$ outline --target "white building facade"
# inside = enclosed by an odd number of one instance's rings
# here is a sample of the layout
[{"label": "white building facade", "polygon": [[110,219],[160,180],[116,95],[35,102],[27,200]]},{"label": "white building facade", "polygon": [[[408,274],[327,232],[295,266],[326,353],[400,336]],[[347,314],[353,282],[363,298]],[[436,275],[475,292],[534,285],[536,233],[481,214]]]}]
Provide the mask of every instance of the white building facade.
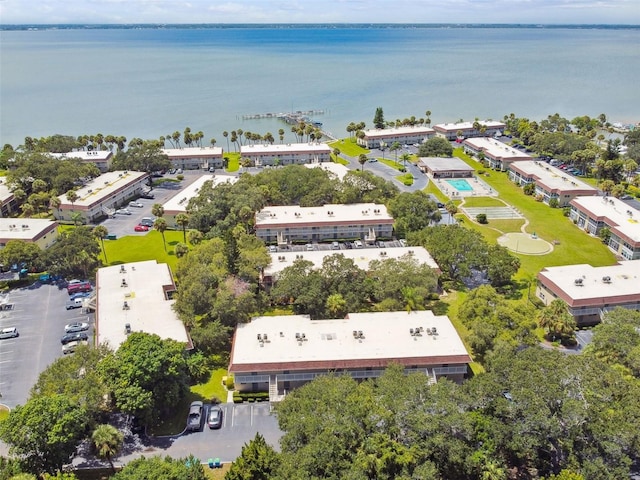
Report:
[{"label": "white building facade", "polygon": [[320,163],[331,161],[331,154],[332,150],[327,144],[323,143],[311,142],[313,143],[275,144],[263,144],[245,145],[241,146],[241,157],[249,160],[252,165],[257,167],[266,166],[281,166],[295,164]]},{"label": "white building facade", "polygon": [[364,131],[364,136],[357,138],[357,144],[365,148],[379,148],[382,146],[390,147],[395,141],[402,145],[410,145],[422,143],[435,136],[435,130],[429,127],[421,126],[406,126],[401,127],[382,129],[370,129]]}]

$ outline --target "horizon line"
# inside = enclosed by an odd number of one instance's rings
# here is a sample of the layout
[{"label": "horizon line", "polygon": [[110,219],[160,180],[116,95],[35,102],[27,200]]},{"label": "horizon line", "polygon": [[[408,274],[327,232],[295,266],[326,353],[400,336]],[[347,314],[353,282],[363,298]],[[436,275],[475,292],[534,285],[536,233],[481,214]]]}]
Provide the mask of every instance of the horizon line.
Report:
[{"label": "horizon line", "polygon": [[5,27],[30,26],[264,26],[275,25],[298,26],[318,26],[327,25],[352,26],[356,25],[361,26],[444,26],[525,26],[529,27],[588,26],[607,26],[640,27],[638,23],[546,23],[536,22],[532,23],[512,22],[214,22],[179,22],[175,23],[169,22],[133,22],[129,23],[117,22],[89,22],[51,23],[29,22],[27,23],[0,24],[0,28]]}]

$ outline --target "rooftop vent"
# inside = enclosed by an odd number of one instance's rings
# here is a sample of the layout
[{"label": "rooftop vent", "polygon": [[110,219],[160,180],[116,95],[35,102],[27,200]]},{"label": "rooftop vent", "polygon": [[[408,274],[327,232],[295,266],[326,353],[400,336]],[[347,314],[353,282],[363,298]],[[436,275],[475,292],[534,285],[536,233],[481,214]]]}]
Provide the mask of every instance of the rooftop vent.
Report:
[{"label": "rooftop vent", "polygon": [[579,278],[574,280],[574,284],[577,286],[582,286],[583,284],[583,279],[581,278]]},{"label": "rooftop vent", "polygon": [[603,282],[606,283],[611,283],[611,277],[609,276],[603,276],[602,279]]}]

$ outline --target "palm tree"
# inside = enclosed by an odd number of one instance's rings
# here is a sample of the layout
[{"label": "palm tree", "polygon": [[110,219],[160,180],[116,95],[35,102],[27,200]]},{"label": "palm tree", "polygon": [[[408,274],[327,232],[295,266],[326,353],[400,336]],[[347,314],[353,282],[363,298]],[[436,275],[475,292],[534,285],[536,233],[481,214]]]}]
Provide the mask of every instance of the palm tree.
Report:
[{"label": "palm tree", "polygon": [[58,196],[54,195],[50,196],[49,205],[52,210],[52,211],[57,209],[60,207],[61,203],[61,201]]},{"label": "palm tree", "polygon": [[401,291],[407,312],[410,313],[415,310],[419,310],[424,308],[422,304],[422,299],[415,287],[402,287]]},{"label": "palm tree", "polygon": [[197,230],[191,230],[188,235],[188,239],[190,244],[195,245],[199,244],[202,241],[203,237],[203,233]]},{"label": "palm tree", "polygon": [[227,151],[231,150],[230,149],[229,142],[229,133],[227,131],[223,131],[223,136],[227,141]]},{"label": "palm tree", "polygon": [[97,225],[93,230],[93,235],[100,240],[103,253],[105,260],[105,264],[109,262],[108,261],[106,253],[104,246],[104,240],[108,234],[108,230],[105,226],[101,225]]},{"label": "palm tree", "polygon": [[395,153],[395,160],[397,164],[398,155],[398,151],[401,147],[400,143],[396,141],[395,140],[389,148],[390,151],[394,151]]},{"label": "palm tree", "polygon": [[367,161],[368,159],[366,155],[364,154],[360,154],[358,158],[358,161],[361,165],[361,169],[363,172],[364,165]]},{"label": "palm tree", "polygon": [[554,339],[558,336],[562,337],[572,335],[576,327],[576,323],[574,317],[570,314],[564,301],[560,299],[555,299],[540,312],[538,316],[538,322],[541,328],[546,328],[550,337]]},{"label": "palm tree", "polygon": [[175,218],[176,224],[180,226],[182,228],[183,232],[183,239],[186,244],[186,227],[188,226],[189,222],[189,217],[187,214],[183,213],[178,213]]},{"label": "palm tree", "polygon": [[449,213],[451,219],[453,219],[455,214],[459,211],[456,205],[451,201],[449,201],[445,206],[446,211]]},{"label": "palm tree", "polygon": [[186,244],[182,243],[178,243],[175,247],[174,251],[177,258],[181,258],[182,257],[188,253],[188,247]]},{"label": "palm tree", "polygon": [[152,213],[155,217],[159,218],[163,217],[164,213],[164,208],[161,204],[157,203],[154,203],[152,207]]},{"label": "palm tree", "polygon": [[410,160],[411,159],[411,155],[408,153],[403,153],[400,158],[403,162],[404,169],[406,170],[406,162]]},{"label": "palm tree", "polygon": [[161,218],[156,218],[156,219],[153,226],[155,230],[159,231],[161,234],[163,239],[163,243],[165,251],[166,253],[166,244],[165,235],[164,233],[167,229],[167,223],[165,219],[160,217]]},{"label": "palm tree", "polygon": [[78,223],[82,223],[82,213],[80,212],[73,212],[70,217],[74,224],[75,227],[76,225],[77,227]]},{"label": "palm tree", "polygon": [[92,442],[96,450],[96,453],[99,458],[107,460],[115,474],[115,468],[112,461],[112,457],[116,455],[122,447],[124,436],[120,431],[111,425],[103,424],[96,427],[92,434]]},{"label": "palm tree", "polygon": [[29,218],[33,215],[35,210],[34,207],[31,203],[25,203],[20,207],[23,213],[24,217]]},{"label": "palm tree", "polygon": [[333,153],[335,157],[335,161],[336,163],[338,162],[338,158],[341,152],[339,148],[335,147],[337,148],[334,148],[332,153]]},{"label": "palm tree", "polygon": [[79,199],[79,195],[73,190],[71,190],[66,193],[66,197],[68,201],[72,204],[72,209],[73,209],[75,201],[76,201]]}]

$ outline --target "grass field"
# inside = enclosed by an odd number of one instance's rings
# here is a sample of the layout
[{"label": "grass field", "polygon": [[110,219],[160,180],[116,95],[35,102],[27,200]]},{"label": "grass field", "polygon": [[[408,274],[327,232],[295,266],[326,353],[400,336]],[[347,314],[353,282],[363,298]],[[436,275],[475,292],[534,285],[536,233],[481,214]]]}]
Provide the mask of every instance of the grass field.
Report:
[{"label": "grass field", "polygon": [[491,207],[504,207],[505,203],[498,199],[491,197],[469,197],[464,199],[464,206],[472,208]]},{"label": "grass field", "polygon": [[224,402],[226,402],[227,392],[222,383],[222,378],[227,375],[227,369],[221,368],[213,371],[209,380],[205,383],[193,385],[190,390],[195,394],[199,395],[208,401],[215,397]]},{"label": "grass field", "polygon": [[107,256],[107,260],[106,265],[114,265],[131,262],[135,262],[147,260],[156,260],[160,263],[167,263],[173,270],[177,263],[177,258],[174,253],[174,248],[177,243],[183,242],[183,232],[168,230],[164,232],[167,246],[167,251],[165,252],[162,239],[160,232],[153,230],[142,236],[128,236],[122,237],[116,240],[105,240],[104,245]]},{"label": "grass field", "polygon": [[346,166],[350,164],[349,163],[347,160],[340,157],[332,154],[331,157],[333,162],[336,163],[341,164]]},{"label": "grass field", "polygon": [[226,155],[228,158],[228,165],[226,171],[230,173],[238,171],[240,167],[240,154],[236,152],[232,153],[227,153]]},{"label": "grass field", "polygon": [[4,420],[8,417],[9,413],[9,409],[8,408],[4,406],[0,406],[0,422]]},{"label": "grass field", "polygon": [[368,154],[370,151],[356,144],[356,140],[347,138],[328,143],[328,144],[332,149],[337,148],[344,154],[353,157],[357,157],[361,154]]},{"label": "grass field", "polygon": [[398,171],[402,171],[404,167],[402,164],[393,160],[377,157],[378,161]]},{"label": "grass field", "polygon": [[408,186],[412,185],[414,181],[413,176],[411,173],[404,173],[406,174],[399,175],[394,178]]}]

